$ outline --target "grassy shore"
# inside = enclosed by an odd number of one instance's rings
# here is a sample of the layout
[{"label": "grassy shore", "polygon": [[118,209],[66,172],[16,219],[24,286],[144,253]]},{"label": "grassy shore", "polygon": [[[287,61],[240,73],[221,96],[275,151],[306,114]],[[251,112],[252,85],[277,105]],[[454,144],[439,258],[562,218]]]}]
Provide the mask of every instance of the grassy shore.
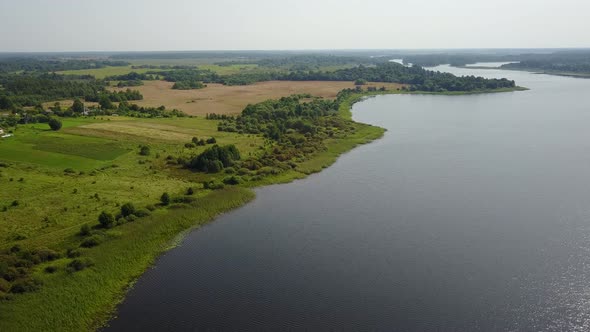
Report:
[{"label": "grassy shore", "polygon": [[[161,253],[176,245],[187,231],[211,221],[220,214],[243,205],[254,198],[252,187],[293,181],[330,166],[342,154],[361,144],[368,143],[383,136],[385,129],[352,121],[353,131],[345,137],[325,140],[325,149],[300,162],[291,170],[220,190],[204,189],[201,183],[223,175],[194,173],[167,165],[166,155],[189,156],[198,153],[206,147],[187,148],[183,146],[194,136],[201,138],[215,136],[219,144],[235,144],[244,155],[256,155],[265,144],[262,136],[217,132],[217,122],[200,118],[144,119],[117,117],[67,119],[61,132],[50,131],[42,124],[20,126],[9,140],[0,141],[0,157],[3,166],[0,170],[0,207],[7,205],[6,211],[0,213],[0,249],[7,249],[17,244],[23,247],[46,247],[61,252],[74,247],[84,259],[91,259],[95,265],[73,274],[66,267],[73,259],[66,257],[34,266],[32,276],[43,283],[39,290],[12,296],[0,302],[0,331],[93,331],[106,323],[130,286],[154,261]],[[150,207],[151,214],[133,222],[128,222],[111,229],[96,229],[92,231],[101,241],[95,248],[80,248],[80,243],[84,238],[78,234],[82,225],[97,225],[97,215],[104,210],[115,213],[127,202],[131,202],[139,208]],[[405,92],[394,90],[353,94],[339,106],[339,116],[351,120],[351,105],[368,96]],[[184,197],[188,187],[195,190],[192,200],[167,207],[158,206],[160,194],[167,191],[174,197]],[[149,156],[139,155],[138,146],[148,144],[152,150]],[[55,269],[54,273],[45,272],[49,266]],[[14,200],[20,201],[16,207],[9,204]]]}]

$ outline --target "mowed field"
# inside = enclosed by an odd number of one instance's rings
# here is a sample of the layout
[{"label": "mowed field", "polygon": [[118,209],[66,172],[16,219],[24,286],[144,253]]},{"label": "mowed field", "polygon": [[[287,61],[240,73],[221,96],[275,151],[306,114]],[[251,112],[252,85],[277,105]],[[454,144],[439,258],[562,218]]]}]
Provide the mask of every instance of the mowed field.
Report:
[{"label": "mowed field", "polygon": [[[157,107],[164,105],[169,109],[179,109],[191,115],[203,116],[208,113],[225,114],[239,114],[246,105],[260,102],[269,99],[274,99],[295,94],[308,93],[312,95],[327,98],[335,98],[338,92],[347,88],[355,88],[353,82],[318,81],[275,81],[261,82],[250,85],[240,86],[226,86],[219,84],[207,84],[206,88],[194,90],[172,90],[172,82],[158,81],[146,81],[145,85],[132,88],[139,90],[144,96],[143,100],[135,102],[139,105]],[[369,86],[380,87],[384,86],[389,90],[396,90],[403,85],[395,83],[368,83],[364,88]],[[112,89],[121,90],[116,88]]]}]

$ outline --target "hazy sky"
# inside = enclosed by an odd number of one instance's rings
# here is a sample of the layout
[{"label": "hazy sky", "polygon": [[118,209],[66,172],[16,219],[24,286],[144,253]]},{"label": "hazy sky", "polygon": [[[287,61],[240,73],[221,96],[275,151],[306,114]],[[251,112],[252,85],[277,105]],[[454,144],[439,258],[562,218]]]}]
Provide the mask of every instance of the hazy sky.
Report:
[{"label": "hazy sky", "polygon": [[162,0],[0,0],[0,51],[96,51],[149,50],[306,49],[334,49],[447,48],[544,47],[590,47],[590,0],[443,0],[291,0]]}]

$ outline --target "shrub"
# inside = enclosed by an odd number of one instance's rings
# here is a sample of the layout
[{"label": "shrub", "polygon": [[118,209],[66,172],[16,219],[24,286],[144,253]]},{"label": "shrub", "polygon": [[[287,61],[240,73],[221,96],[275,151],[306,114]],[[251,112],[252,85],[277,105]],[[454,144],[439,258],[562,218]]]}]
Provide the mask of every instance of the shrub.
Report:
[{"label": "shrub", "polygon": [[186,195],[193,195],[194,193],[194,189],[191,187],[189,187],[186,192]]},{"label": "shrub", "polygon": [[91,229],[89,225],[87,224],[85,224],[81,226],[80,230],[79,235],[83,236],[87,236],[90,235],[91,231]]},{"label": "shrub", "polygon": [[11,204],[12,207],[16,207],[20,205],[19,201],[18,200],[14,200]]},{"label": "shrub", "polygon": [[194,148],[197,146],[193,143],[185,143],[185,148]]},{"label": "shrub", "polygon": [[170,195],[166,192],[164,193],[163,193],[160,199],[161,203],[164,205],[169,205],[171,200]]},{"label": "shrub", "polygon": [[150,205],[152,204],[146,206],[146,208],[147,210],[152,211],[156,210],[156,206],[154,205]]},{"label": "shrub", "polygon": [[94,235],[85,239],[80,245],[80,246],[85,248],[89,248],[97,246],[101,243],[101,239],[98,235]]},{"label": "shrub", "polygon": [[150,215],[151,214],[148,210],[144,209],[140,209],[136,211],[134,215],[137,217],[141,218],[142,217],[146,217]]},{"label": "shrub", "polygon": [[62,122],[59,119],[55,118],[50,118],[48,122],[49,126],[52,129],[50,130],[56,131],[60,130],[62,126]]},{"label": "shrub", "polygon": [[115,219],[113,215],[104,211],[99,215],[98,222],[105,228],[110,228],[113,224],[115,221]]},{"label": "shrub", "polygon": [[75,259],[68,263],[67,268],[68,272],[74,272],[83,270],[94,265],[94,262],[89,258],[78,258],[80,259]]},{"label": "shrub", "polygon": [[212,138],[207,139],[206,143],[209,144],[215,144],[217,142],[215,138],[214,137],[210,137]]},{"label": "shrub", "polygon": [[64,168],[64,173],[73,174],[77,172],[74,169],[70,168],[66,168],[65,170]]},{"label": "shrub", "polygon": [[121,206],[121,215],[124,217],[130,216],[136,212],[136,210],[133,204],[129,202]]}]

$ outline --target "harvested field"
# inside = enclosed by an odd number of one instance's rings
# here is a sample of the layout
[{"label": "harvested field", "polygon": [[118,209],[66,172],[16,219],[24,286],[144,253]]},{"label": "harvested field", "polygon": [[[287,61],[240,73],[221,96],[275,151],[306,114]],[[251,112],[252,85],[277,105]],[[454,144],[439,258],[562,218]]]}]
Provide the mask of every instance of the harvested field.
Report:
[{"label": "harvested field", "polygon": [[[354,88],[353,82],[315,81],[278,81],[260,82],[255,84],[243,86],[226,86],[219,84],[209,84],[205,89],[191,90],[171,90],[173,83],[161,81],[146,81],[145,85],[132,88],[138,90],[144,95],[144,100],[135,102],[139,105],[157,107],[163,105],[170,109],[176,108],[192,115],[203,115],[207,113],[228,114],[239,114],[247,104],[260,102],[269,99],[274,99],[295,94],[306,93],[327,98],[335,98],[338,92],[346,88]],[[392,83],[369,83],[364,87],[371,86],[380,87],[384,86],[389,90],[395,90],[403,85]]]}]

